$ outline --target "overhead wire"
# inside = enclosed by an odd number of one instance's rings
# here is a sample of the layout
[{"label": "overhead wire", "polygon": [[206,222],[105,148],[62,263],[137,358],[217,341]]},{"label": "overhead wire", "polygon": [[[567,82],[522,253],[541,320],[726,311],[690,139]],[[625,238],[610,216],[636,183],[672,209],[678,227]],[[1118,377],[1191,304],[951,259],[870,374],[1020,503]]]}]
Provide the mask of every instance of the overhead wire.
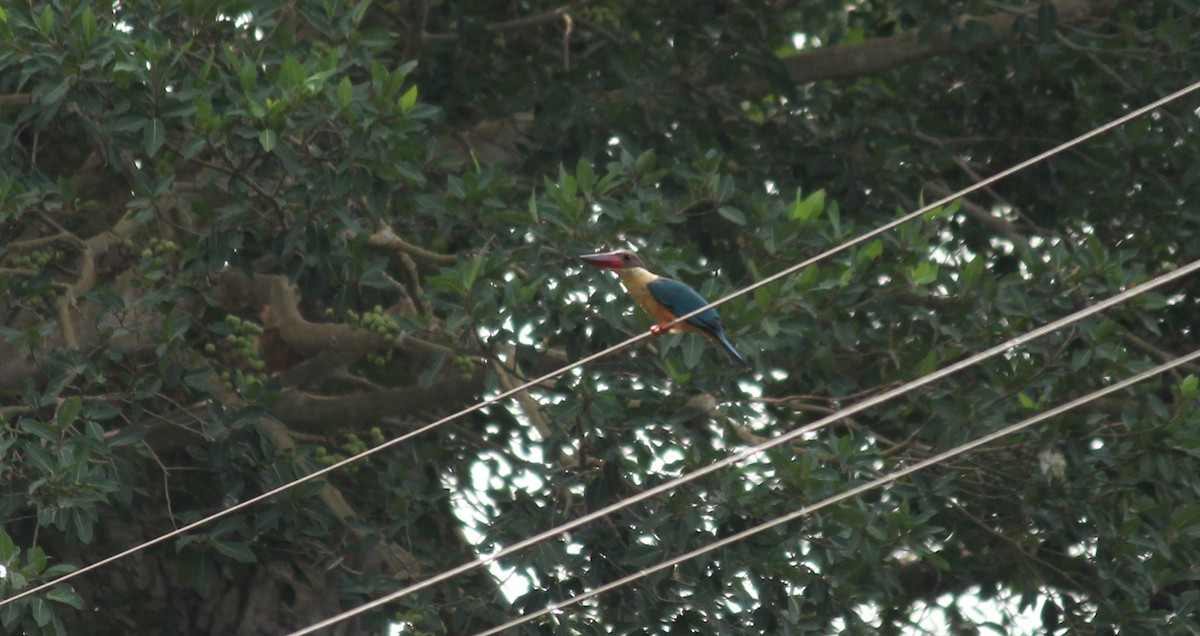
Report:
[{"label": "overhead wire", "polygon": [[668,568],[743,540],[760,533],[809,515],[833,505],[897,481],[907,476],[1077,408],[1095,400],[1171,370],[1200,358],[1200,348],[1190,353],[1161,364],[1042,412],[1029,418],[994,431],[929,457],[776,518],[712,542],[546,607],[476,634],[476,636],[490,636],[529,622]]},{"label": "overhead wire", "polygon": [[[105,558],[1,599],[0,607],[45,590],[57,585],[246,509],[296,486],[321,477],[467,415],[504,401],[510,397],[653,336],[648,330],[635,335],[621,342],[506,390],[400,436],[280,485],[255,496]],[[726,295],[672,321],[667,325],[674,325],[787,276],[813,264],[856,246],[951,202],[984,188],[1044,160],[1067,150],[1200,89],[1199,81],[1129,112],[1004,170],[919,208],[914,211],[787,268]]]},{"label": "overhead wire", "polygon": [[1200,89],[1200,80],[1149,103],[1001,171],[945,196],[865,233],[744,287],[663,325],[663,330],[773,282],[793,274],[811,265],[877,237],[897,227],[973,193],[986,188],[995,183],[1062,152],[1125,124],[1182,97]]},{"label": "overhead wire", "polygon": [[308,634],[437,584],[463,573],[482,567],[580,526],[656,496],[756,455],[785,444],[805,435],[961,371],[1002,353],[1006,352],[1200,270],[1200,258],[1188,264],[1159,275],[1107,298],[944,367],[846,407],[813,422],[767,440],[690,472],[639,492],[559,525],[520,540],[496,552],[459,565],[292,633],[290,636]]}]

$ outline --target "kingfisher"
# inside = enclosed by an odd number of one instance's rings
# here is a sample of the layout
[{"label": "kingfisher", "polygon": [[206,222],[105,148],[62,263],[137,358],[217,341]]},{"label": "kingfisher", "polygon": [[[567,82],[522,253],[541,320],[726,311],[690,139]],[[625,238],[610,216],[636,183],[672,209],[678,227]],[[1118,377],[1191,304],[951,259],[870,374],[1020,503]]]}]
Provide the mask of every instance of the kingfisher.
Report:
[{"label": "kingfisher", "polygon": [[584,262],[596,267],[614,270],[623,284],[642,308],[659,323],[650,328],[651,333],[658,335],[669,332],[694,332],[702,334],[723,347],[733,360],[745,368],[750,365],[726,338],[723,325],[716,311],[710,308],[668,328],[668,324],[680,316],[693,312],[707,304],[700,294],[684,283],[659,276],[647,270],[639,256],[627,250],[616,250],[608,252],[579,256]]}]

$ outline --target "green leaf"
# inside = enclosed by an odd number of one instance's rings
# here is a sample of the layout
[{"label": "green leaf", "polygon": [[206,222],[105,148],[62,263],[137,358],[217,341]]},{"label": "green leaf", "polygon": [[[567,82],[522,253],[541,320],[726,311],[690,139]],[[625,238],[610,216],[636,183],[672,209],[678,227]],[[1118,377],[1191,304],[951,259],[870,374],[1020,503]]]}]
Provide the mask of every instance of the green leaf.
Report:
[{"label": "green leaf", "polygon": [[217,540],[213,544],[219,552],[236,560],[242,563],[256,563],[257,559],[249,547],[248,543],[242,542],[229,542]]},{"label": "green leaf", "polygon": [[91,7],[86,7],[81,16],[82,29],[85,42],[91,42],[95,37],[97,30],[97,19],[95,14]]},{"label": "green leaf", "polygon": [[197,74],[197,78],[202,81],[206,81],[209,77],[212,70],[216,55],[216,48],[210,51],[205,63]]},{"label": "green leaf", "polygon": [[778,321],[772,318],[762,318],[758,325],[769,338],[774,338],[782,329]]},{"label": "green leaf", "polygon": [[809,221],[816,218],[825,209],[825,189],[820,189],[807,197],[803,198],[801,190],[797,187],[796,200],[792,205],[790,211],[789,216],[791,220],[800,221]]},{"label": "green leaf", "polygon": [[46,598],[50,600],[68,605],[77,610],[82,610],[85,605],[84,600],[68,585],[63,584],[52,587],[46,592]]},{"label": "green leaf", "polygon": [[976,255],[967,265],[963,271],[962,278],[964,286],[969,288],[974,286],[980,279],[984,270],[985,260],[982,255]]},{"label": "green leaf", "polygon": [[50,623],[53,617],[53,613],[50,608],[49,604],[45,602],[42,598],[34,597],[30,604],[32,615],[38,627],[44,627]]},{"label": "green leaf", "polygon": [[47,474],[53,473],[55,469],[54,463],[50,457],[40,446],[34,445],[26,445],[23,450],[28,460],[40,471]]},{"label": "green leaf", "polygon": [[112,437],[108,438],[108,445],[115,449],[118,446],[125,446],[141,442],[150,432],[149,428],[141,425],[124,426]]},{"label": "green leaf", "polygon": [[1143,307],[1150,310],[1156,310],[1164,308],[1168,305],[1168,299],[1163,295],[1156,292],[1147,292],[1142,294],[1138,298],[1138,303]]},{"label": "green leaf", "polygon": [[685,368],[681,368],[674,358],[667,358],[665,362],[667,370],[673,381],[681,385],[686,385],[692,380],[692,374]]},{"label": "green leaf", "polygon": [[1027,410],[1032,410],[1036,408],[1036,402],[1029,395],[1024,392],[1018,392],[1018,399],[1023,408]]},{"label": "green leaf", "polygon": [[355,27],[359,26],[368,8],[372,4],[373,0],[363,0],[351,10],[350,15],[351,22]]},{"label": "green leaf", "polygon": [[41,33],[48,36],[53,29],[55,22],[54,8],[52,4],[46,6],[45,10],[42,12],[37,21],[38,28]]},{"label": "green leaf", "polygon": [[1190,504],[1177,509],[1172,515],[1172,517],[1166,528],[1167,533],[1177,533],[1190,528],[1192,535],[1200,531],[1200,504]]},{"label": "green leaf", "polygon": [[927,375],[935,370],[938,362],[938,357],[936,349],[931,349],[918,364],[915,370],[916,375]]},{"label": "green leaf", "polygon": [[166,317],[164,324],[164,332],[167,341],[172,342],[181,340],[186,332],[191,328],[192,322],[189,316],[181,314],[171,314]]},{"label": "green leaf", "polygon": [[772,305],[779,292],[779,288],[774,285],[766,285],[756,289],[753,293],[754,304],[760,311],[764,311]]},{"label": "green leaf", "polygon": [[482,263],[483,256],[481,252],[468,261],[462,271],[462,285],[464,290],[470,290],[477,279],[482,267]]},{"label": "green leaf", "polygon": [[870,262],[875,260],[882,255],[884,246],[881,239],[876,239],[863,248],[860,252],[860,262]]},{"label": "green leaf", "polygon": [[948,573],[952,568],[951,563],[946,559],[940,555],[933,552],[924,552],[921,556],[922,561],[930,563],[940,570]]},{"label": "green leaf", "polygon": [[[698,365],[705,351],[709,349],[706,339],[694,336],[690,337],[676,336],[673,339],[681,344],[681,348],[684,362],[688,369],[694,368]],[[714,348],[713,352],[723,356],[725,355]],[[726,360],[723,358],[719,360],[723,364]]]},{"label": "green leaf", "polygon": [[[27,604],[19,603],[11,603],[0,608],[0,624],[4,627],[5,633],[14,633],[15,627],[19,622],[25,616],[24,611]],[[14,589],[19,589],[24,586],[25,580],[20,572],[10,571],[8,574],[8,579],[7,584]]]},{"label": "green leaf", "polygon": [[273,151],[276,147],[277,137],[275,131],[271,129],[265,129],[258,135],[258,140],[264,151],[269,152]]},{"label": "green leaf", "polygon": [[565,173],[560,165],[560,189],[563,195],[564,200],[570,201],[575,197],[578,192],[578,184],[574,177]]},{"label": "green leaf", "polygon": [[184,374],[183,381],[186,386],[195,390],[203,392],[211,392],[214,387],[212,382],[213,374],[213,370],[208,367],[191,370]]},{"label": "green leaf", "polygon": [[344,76],[339,83],[337,90],[337,100],[340,107],[344,109],[350,105],[353,99],[353,87],[349,78]]},{"label": "green leaf", "polygon": [[[59,436],[55,431],[41,422],[29,417],[22,417],[19,421],[18,426],[20,429],[52,444],[57,444],[59,441]],[[28,452],[34,449],[27,449]]]},{"label": "green leaf", "polygon": [[384,67],[379,67],[380,89],[382,98],[387,101],[393,100],[403,86],[407,76],[407,71],[402,67],[392,71],[387,71]]},{"label": "green leaf", "polygon": [[735,183],[731,175],[723,175],[713,183],[712,191],[713,196],[717,202],[722,203],[729,201],[735,190]]},{"label": "green leaf", "polygon": [[829,204],[826,211],[834,231],[834,235],[841,235],[840,214],[840,208],[836,200],[832,200]]},{"label": "green leaf", "polygon": [[450,291],[458,295],[465,295],[467,290],[462,283],[461,276],[453,275],[453,270],[444,268],[443,272],[450,272],[450,274],[442,274],[430,276],[426,279],[426,285],[432,288],[438,288]]},{"label": "green leaf", "polygon": [[81,509],[76,508],[69,510],[70,520],[71,525],[75,533],[75,538],[81,543],[86,544],[90,544],[94,535],[94,530],[91,518],[85,515]]},{"label": "green leaf", "polygon": [[102,448],[105,435],[103,427],[96,422],[88,421],[85,425],[85,429],[86,437],[78,438],[82,440],[91,438],[90,439],[101,443]]},{"label": "green leaf", "polygon": [[174,543],[175,551],[176,554],[180,554],[189,546],[195,543],[199,543],[206,538],[199,535],[184,535],[176,539]]},{"label": "green leaf", "polygon": [[64,430],[70,427],[74,422],[83,407],[83,402],[79,397],[73,396],[63,402],[58,411],[58,423],[60,430]]},{"label": "green leaf", "polygon": [[298,59],[290,55],[286,57],[282,66],[280,77],[280,83],[283,88],[288,89],[294,88],[303,84],[305,79],[304,70]]},{"label": "green leaf", "polygon": [[1197,392],[1198,385],[1200,385],[1200,379],[1198,379],[1196,375],[1189,374],[1180,382],[1179,389],[1181,397],[1189,397],[1194,396]]},{"label": "green leaf", "polygon": [[919,286],[928,285],[936,281],[938,277],[939,269],[937,265],[928,261],[926,261],[919,264],[914,268],[910,272],[913,283]]},{"label": "green leaf", "polygon": [[1078,371],[1087,365],[1091,361],[1093,352],[1091,348],[1084,348],[1076,351],[1072,356],[1070,364],[1072,371]]},{"label": "green leaf", "polygon": [[162,120],[158,118],[154,118],[148,122],[143,131],[143,148],[148,157],[154,157],[165,141],[166,134],[165,125]]},{"label": "green leaf", "polygon": [[158,377],[148,377],[140,379],[134,396],[138,399],[147,399],[160,393],[162,386],[162,378]]},{"label": "green leaf", "polygon": [[0,564],[7,566],[11,566],[19,554],[20,550],[16,546],[11,537],[3,528],[0,528]]},{"label": "green leaf", "polygon": [[747,221],[743,212],[735,207],[727,205],[723,205],[718,208],[718,212],[721,216],[738,225],[745,225]]},{"label": "green leaf", "polygon": [[653,170],[656,164],[656,153],[654,149],[649,149],[640,154],[637,158],[634,165],[635,172],[639,174],[645,174]]},{"label": "green leaf", "polygon": [[44,550],[40,546],[35,546],[29,549],[29,561],[32,571],[41,574],[45,569],[48,562],[48,558]]},{"label": "green leaf", "polygon": [[[258,73],[257,66],[251,63],[245,63],[240,67],[238,72],[240,85],[243,91],[249,95],[252,93],[257,83],[257,77]],[[253,102],[248,106],[252,109],[256,107],[260,110],[262,108]]]},{"label": "green leaf", "polygon": [[591,162],[582,157],[577,161],[576,172],[576,178],[579,184],[581,191],[586,195],[590,195],[595,181],[595,173]]},{"label": "green leaf", "polygon": [[418,98],[418,87],[414,84],[404,93],[400,99],[399,104],[402,113],[408,114],[416,103]]}]

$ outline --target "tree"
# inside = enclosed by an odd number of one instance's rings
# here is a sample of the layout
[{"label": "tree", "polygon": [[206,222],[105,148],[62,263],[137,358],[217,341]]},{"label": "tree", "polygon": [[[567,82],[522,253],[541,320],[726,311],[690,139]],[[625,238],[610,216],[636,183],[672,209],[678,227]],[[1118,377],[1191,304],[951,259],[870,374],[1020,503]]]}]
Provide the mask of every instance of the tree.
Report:
[{"label": "tree", "polygon": [[[659,270],[715,296],[764,277],[1195,80],[1199,15],[1188,3],[1063,0],[1040,2],[639,2],[142,2],[50,0],[0,8],[0,267],[1,560],[5,595],[170,531],[638,333],[649,325],[608,276],[582,267],[575,255],[631,244]],[[6,633],[277,633],[305,625],[599,507],[1041,324],[1200,255],[1195,190],[1200,163],[1194,95],[995,186],[719,308],[732,337],[755,367],[743,374],[696,336],[664,335],[179,538],[0,609]],[[970,598],[1037,612],[1046,631],[1163,633],[1199,629],[1195,583],[1200,563],[1197,372],[1194,365],[929,472],[592,601],[541,630],[635,633],[968,632],[1015,629],[1012,617],[983,619],[963,609]],[[457,578],[338,628],[352,634],[398,620],[416,633],[469,634],[806,504],[1194,348],[1199,284],[1192,278],[778,450],[505,561],[525,587],[516,594],[487,570]]]}]

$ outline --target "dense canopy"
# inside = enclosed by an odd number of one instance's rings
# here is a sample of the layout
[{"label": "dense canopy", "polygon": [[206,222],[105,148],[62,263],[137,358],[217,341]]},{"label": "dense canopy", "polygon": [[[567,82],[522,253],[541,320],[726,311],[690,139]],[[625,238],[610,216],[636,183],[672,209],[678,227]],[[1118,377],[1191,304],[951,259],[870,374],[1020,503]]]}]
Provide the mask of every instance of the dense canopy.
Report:
[{"label": "dense canopy", "polygon": [[[585,267],[576,256],[601,249],[634,248],[650,268],[715,298],[746,286],[1198,80],[1200,7],[1174,0],[587,1],[491,1],[22,0],[0,8],[0,597],[19,592],[231,506],[645,331],[651,324],[610,273]],[[649,339],[176,538],[0,608],[3,633],[278,634],[301,628],[782,434],[1200,257],[1200,96],[1191,96],[719,307],[723,325],[751,366],[742,370],[699,335],[675,333]],[[523,633],[1179,633],[1200,631],[1200,367],[1193,363],[928,470],[530,623]],[[1197,348],[1200,282],[1192,276],[783,446],[338,625],[332,633],[472,634],[827,497]]]}]

